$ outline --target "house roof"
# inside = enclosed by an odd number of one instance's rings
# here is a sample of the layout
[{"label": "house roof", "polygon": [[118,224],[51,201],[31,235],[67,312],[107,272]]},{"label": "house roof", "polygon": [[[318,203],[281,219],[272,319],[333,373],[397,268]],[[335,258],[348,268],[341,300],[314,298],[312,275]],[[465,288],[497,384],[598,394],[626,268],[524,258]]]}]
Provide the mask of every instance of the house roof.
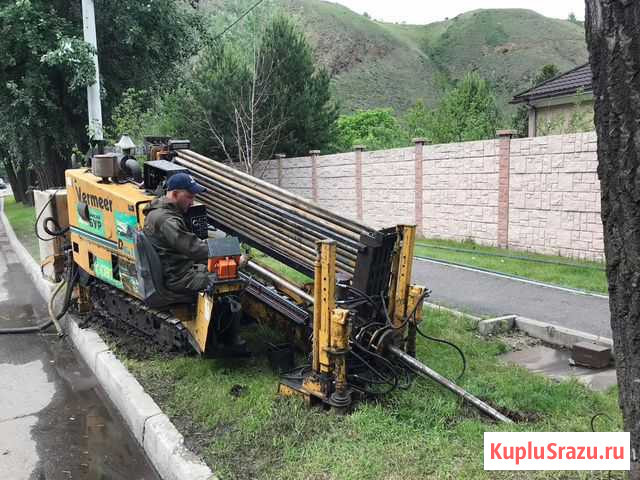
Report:
[{"label": "house roof", "polygon": [[590,65],[586,63],[546,81],[534,87],[520,93],[516,94],[510,102],[512,104],[529,102],[535,100],[574,94],[580,89],[586,92],[592,92],[592,77]]}]

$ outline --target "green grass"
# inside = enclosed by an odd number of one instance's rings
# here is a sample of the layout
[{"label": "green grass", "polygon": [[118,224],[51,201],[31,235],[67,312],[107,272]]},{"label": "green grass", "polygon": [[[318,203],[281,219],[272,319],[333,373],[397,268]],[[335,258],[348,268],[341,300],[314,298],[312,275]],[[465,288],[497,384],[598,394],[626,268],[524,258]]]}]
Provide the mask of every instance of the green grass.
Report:
[{"label": "green grass", "polygon": [[[187,437],[187,445],[200,451],[212,469],[224,479],[444,479],[593,478],[591,472],[510,472],[484,472],[483,467],[483,431],[590,431],[590,418],[603,411],[613,418],[602,417],[597,429],[604,431],[619,431],[621,422],[617,405],[617,392],[615,388],[603,393],[594,393],[575,381],[555,382],[517,367],[503,365],[497,357],[508,348],[498,340],[487,341],[476,337],[473,323],[442,312],[425,310],[424,330],[429,334],[456,342],[466,352],[469,368],[460,384],[474,394],[496,406],[530,416],[532,421],[511,426],[497,425],[483,418],[474,410],[462,404],[459,398],[430,381],[418,380],[407,390],[399,390],[376,402],[361,403],[350,415],[340,416],[317,409],[306,409],[299,399],[283,399],[276,395],[277,376],[269,369],[263,356],[234,361],[185,357],[126,361],[128,367]],[[426,342],[418,341],[418,358],[446,376],[455,377],[461,367],[457,353],[446,346]],[[264,352],[265,332],[261,328],[247,337],[253,351]]]},{"label": "green grass", "polygon": [[275,259],[264,254],[255,249],[251,249],[252,260],[281,274],[291,281],[301,286],[313,281],[313,279],[291,268]]},{"label": "green grass", "polygon": [[[607,281],[606,274],[603,270],[604,264],[599,262],[583,261],[564,257],[525,253],[510,250],[481,246],[471,242],[459,242],[446,240],[431,239],[416,242],[415,254],[457,263],[496,271],[556,285],[593,292],[607,294]],[[470,250],[480,253],[488,253],[529,258],[533,260],[571,264],[576,266],[555,265],[547,263],[538,263],[512,258],[503,258],[450,251],[425,245],[430,245]]]},{"label": "green grass", "polygon": [[39,259],[39,249],[38,240],[35,236],[34,230],[35,220],[35,208],[24,205],[15,201],[14,197],[4,197],[4,211],[17,237],[29,252],[34,259]]}]

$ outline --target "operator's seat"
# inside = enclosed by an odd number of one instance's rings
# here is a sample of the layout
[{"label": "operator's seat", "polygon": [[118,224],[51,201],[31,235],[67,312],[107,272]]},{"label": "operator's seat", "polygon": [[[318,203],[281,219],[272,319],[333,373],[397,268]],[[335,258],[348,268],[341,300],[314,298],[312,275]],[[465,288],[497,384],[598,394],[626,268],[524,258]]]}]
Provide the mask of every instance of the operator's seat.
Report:
[{"label": "operator's seat", "polygon": [[139,285],[145,304],[153,308],[162,308],[177,304],[193,304],[197,298],[192,294],[182,294],[166,289],[163,279],[163,268],[159,257],[153,245],[147,236],[141,231],[135,232],[135,254]]}]

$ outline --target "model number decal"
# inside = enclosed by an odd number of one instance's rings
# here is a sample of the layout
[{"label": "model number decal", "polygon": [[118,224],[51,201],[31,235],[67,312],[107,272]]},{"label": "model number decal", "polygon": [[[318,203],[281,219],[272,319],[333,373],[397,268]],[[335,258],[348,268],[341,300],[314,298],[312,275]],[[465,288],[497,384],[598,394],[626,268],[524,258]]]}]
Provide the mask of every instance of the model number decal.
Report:
[{"label": "model number decal", "polygon": [[79,227],[89,232],[103,237],[105,236],[104,221],[104,215],[102,211],[89,207],[89,219],[87,222],[80,217],[78,217],[78,221]]}]

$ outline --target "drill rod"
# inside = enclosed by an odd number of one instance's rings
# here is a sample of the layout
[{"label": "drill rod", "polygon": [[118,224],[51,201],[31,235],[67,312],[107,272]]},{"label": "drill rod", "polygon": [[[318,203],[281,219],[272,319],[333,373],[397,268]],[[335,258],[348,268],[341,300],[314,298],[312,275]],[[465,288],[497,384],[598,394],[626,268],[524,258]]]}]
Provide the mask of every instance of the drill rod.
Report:
[{"label": "drill rod", "polygon": [[247,211],[258,214],[264,218],[270,220],[275,219],[283,225],[291,230],[298,231],[302,230],[308,234],[321,239],[331,238],[340,244],[340,248],[350,251],[355,254],[358,250],[359,246],[358,242],[347,238],[337,233],[318,224],[302,218],[293,213],[282,210],[275,206],[264,202],[258,199],[233,190],[233,188],[219,184],[216,181],[192,172],[195,178],[209,189],[204,195],[216,195],[218,201],[225,203],[232,203],[243,213]]},{"label": "drill rod", "polygon": [[308,213],[286,205],[279,206],[276,202],[279,199],[274,199],[262,195],[258,196],[256,193],[249,190],[239,188],[231,182],[226,180],[222,181],[214,177],[214,173],[207,173],[207,171],[188,162],[178,161],[177,163],[190,169],[193,176],[204,184],[207,183],[224,192],[223,195],[244,199],[252,208],[257,205],[271,212],[305,225],[318,231],[326,230],[331,232],[344,242],[356,248],[359,240],[359,236],[349,232],[346,236],[342,234],[336,226],[321,220],[316,217],[308,215]]},{"label": "drill rod", "polygon": [[[282,224],[275,219],[262,216],[259,212],[249,210],[236,207],[230,199],[218,197],[214,192],[209,191],[202,194],[200,200],[209,207],[209,213],[215,217],[221,211],[229,218],[236,219],[232,222],[239,225],[243,221],[251,225],[253,229],[259,232],[265,230],[276,236],[282,241],[298,245],[299,247],[312,253],[315,252],[314,247],[317,240],[324,239],[320,237],[313,237],[303,230],[294,230],[282,227]],[[338,254],[338,258],[346,263],[355,265],[356,255],[349,251],[345,251],[341,249]]]},{"label": "drill rod", "polygon": [[495,419],[505,423],[513,423],[513,421],[495,409],[444,377],[395,346],[391,345],[386,349],[398,358],[415,372],[424,377],[435,381],[459,396],[486,414]]},{"label": "drill rod", "polygon": [[229,179],[210,169],[211,168],[190,158],[177,157],[176,162],[194,172],[199,173],[202,177],[211,179],[230,186],[236,192],[241,192],[246,194],[250,197],[264,200],[269,203],[273,204],[307,219],[320,224],[340,234],[357,241],[361,232],[366,230],[357,231],[346,228],[340,224],[345,222],[336,222],[318,215],[308,209],[301,208],[300,206],[286,201],[279,197],[271,196],[260,191],[247,186],[232,179]]},{"label": "drill rod", "polygon": [[[258,231],[249,227],[243,222],[233,222],[230,217],[219,209],[217,213],[216,219],[220,220],[227,226],[231,225],[235,233],[250,239],[257,244],[263,243],[267,240],[269,246],[277,251],[281,254],[292,258],[301,263],[310,267],[313,263],[313,255],[299,248],[294,244],[285,244],[280,241],[269,233],[266,232],[264,228]],[[341,260],[337,260],[336,265],[342,271],[353,274],[354,264],[345,263]]]},{"label": "drill rod", "polygon": [[314,298],[295,285],[282,278],[258,264],[250,260],[247,264],[247,269],[271,281],[276,285],[286,290],[290,290],[311,305],[314,303]]},{"label": "drill rod", "polygon": [[251,187],[268,195],[272,195],[293,206],[300,207],[330,221],[335,223],[358,234],[363,231],[371,233],[371,228],[358,222],[340,217],[323,208],[318,206],[312,202],[293,194],[288,191],[221,163],[199,154],[190,150],[177,150],[178,156],[188,156],[194,159],[199,160],[209,165],[209,168],[214,168],[223,175],[227,176],[235,182],[238,182]]}]

